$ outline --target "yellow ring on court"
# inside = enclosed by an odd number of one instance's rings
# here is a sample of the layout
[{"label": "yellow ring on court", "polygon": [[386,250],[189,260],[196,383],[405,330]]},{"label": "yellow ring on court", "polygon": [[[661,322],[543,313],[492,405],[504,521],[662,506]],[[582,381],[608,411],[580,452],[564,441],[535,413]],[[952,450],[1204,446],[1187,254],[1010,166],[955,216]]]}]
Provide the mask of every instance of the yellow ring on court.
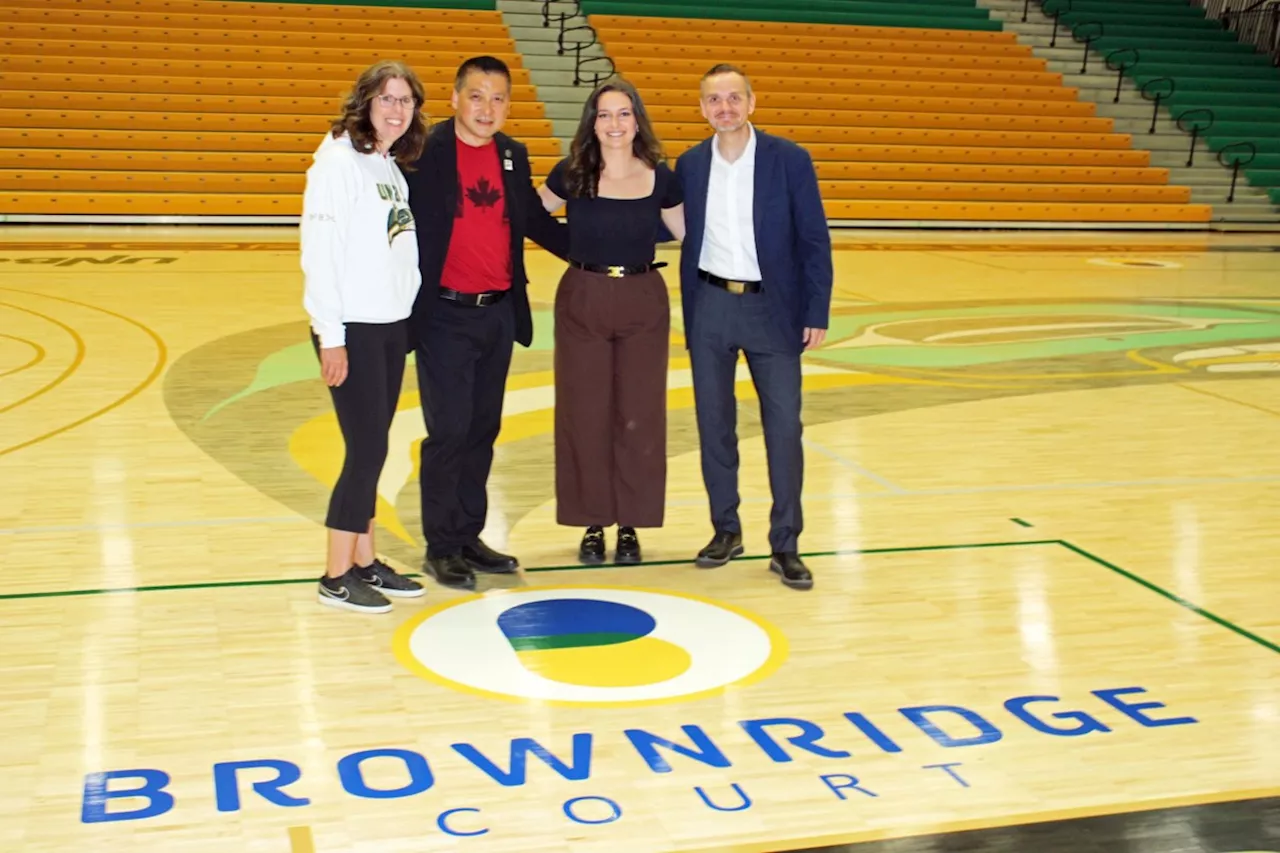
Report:
[{"label": "yellow ring on court", "polygon": [[31,348],[34,354],[28,361],[15,367],[0,370],[0,378],[13,375],[40,364],[47,357],[47,350],[35,341],[7,334],[0,334],[0,339],[10,340],[27,347]]},{"label": "yellow ring on court", "polygon": [[[636,707],[692,701],[716,695],[730,688],[742,688],[762,681],[777,671],[789,656],[789,644],[785,635],[767,620],[738,606],[692,594],[659,589],[606,585],[573,584],[496,590],[451,601],[425,609],[399,626],[393,636],[392,647],[396,658],[406,669],[427,680],[450,689],[486,698],[514,702],[583,707]],[[422,626],[460,607],[473,606],[482,601],[502,602],[506,605],[493,608],[494,621],[488,626],[495,637],[505,642],[495,617],[521,603],[518,599],[539,596],[533,600],[555,600],[548,593],[598,592],[601,601],[627,600],[628,594],[636,595],[635,601],[665,598],[719,611],[745,621],[762,633],[768,644],[767,655],[747,673],[710,686],[670,695],[647,698],[593,699],[589,700],[531,696],[480,687],[442,674],[423,662],[413,651],[413,637]],[[683,649],[695,659],[713,647],[721,653],[738,651],[733,638],[716,634],[708,637],[709,643],[701,649]],[[450,637],[457,640],[444,654],[452,655],[469,645],[463,637]],[[662,619],[654,617],[660,626]],[[477,624],[469,619],[467,625]]]}]

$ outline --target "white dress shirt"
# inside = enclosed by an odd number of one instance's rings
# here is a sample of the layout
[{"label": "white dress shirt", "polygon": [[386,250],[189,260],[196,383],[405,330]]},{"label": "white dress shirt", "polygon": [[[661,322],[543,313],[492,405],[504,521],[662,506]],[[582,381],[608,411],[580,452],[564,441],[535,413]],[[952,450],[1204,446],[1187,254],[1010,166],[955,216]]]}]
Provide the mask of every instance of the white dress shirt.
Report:
[{"label": "white dress shirt", "polygon": [[712,143],[712,157],[705,215],[705,227],[699,262],[700,268],[722,278],[735,281],[760,281],[762,277],[759,266],[753,222],[755,161],[757,139],[753,127],[749,124],[750,137],[745,150],[736,162],[730,163],[720,155],[718,137]]}]

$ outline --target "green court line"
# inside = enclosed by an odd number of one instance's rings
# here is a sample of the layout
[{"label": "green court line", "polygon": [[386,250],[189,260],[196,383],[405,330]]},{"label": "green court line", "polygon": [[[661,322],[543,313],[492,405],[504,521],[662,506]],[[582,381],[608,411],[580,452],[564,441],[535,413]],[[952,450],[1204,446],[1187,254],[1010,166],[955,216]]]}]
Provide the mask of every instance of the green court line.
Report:
[{"label": "green court line", "polygon": [[[132,587],[104,588],[0,594],[0,601],[167,591],[176,591],[248,587],[283,586],[315,583],[318,577],[151,585]],[[801,555],[805,559],[870,554],[1006,547],[1022,545],[1057,544],[1057,540],[1024,541],[868,549],[855,549],[805,553]],[[692,558],[679,560],[647,561],[627,566],[593,566],[576,564],[526,568],[525,573],[596,570],[614,568],[633,568],[692,565]],[[735,557],[735,562],[769,560],[770,554]],[[406,577],[419,578],[425,576],[420,573],[405,573]]]},{"label": "green court line", "polygon": [[1018,525],[1029,528],[1034,526],[1019,518],[1013,518],[1009,519]]},{"label": "green court line", "polygon": [[[802,553],[800,556],[805,559],[873,554],[920,552],[948,550],[994,548],[1030,545],[1058,544],[1058,540],[1021,540],[1021,541],[900,547],[859,549],[850,549]],[[628,566],[574,564],[542,567],[533,567],[525,569],[525,573],[594,570],[615,568],[657,567],[682,565],[686,566],[694,564],[690,558],[676,560],[648,561]],[[736,557],[733,562],[765,561],[771,559],[771,554],[758,554]]]},{"label": "green court line", "polygon": [[[1045,539],[978,543],[857,549],[842,549],[802,553],[803,558],[810,559],[868,554],[921,553],[935,551],[960,550],[1052,545],[1060,546],[1149,590],[1176,604],[1273,652],[1280,654],[1280,646],[1171,592],[1080,547],[1062,539]],[[100,589],[92,589],[0,594],[0,601],[166,591],[294,585],[316,583],[316,577],[303,578],[194,583]],[[576,571],[602,568],[602,566],[567,565],[527,568],[526,572]],[[654,567],[693,564],[690,559],[650,561],[618,568]],[[734,562],[751,562],[771,559],[769,553],[737,557]],[[407,577],[424,577],[417,573],[409,573]]]},{"label": "green court line", "polygon": [[1204,609],[1149,581],[1064,540],[1059,540],[1058,544],[1067,549],[1134,582],[1191,611],[1219,625],[1276,653],[1280,653],[1280,646],[1265,639],[1209,611]]}]

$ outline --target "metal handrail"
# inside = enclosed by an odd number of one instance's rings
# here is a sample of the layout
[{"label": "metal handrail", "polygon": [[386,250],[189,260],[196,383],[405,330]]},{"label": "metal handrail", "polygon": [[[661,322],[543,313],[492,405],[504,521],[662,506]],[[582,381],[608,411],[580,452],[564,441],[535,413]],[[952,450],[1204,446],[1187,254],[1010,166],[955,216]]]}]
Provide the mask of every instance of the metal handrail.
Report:
[{"label": "metal handrail", "polygon": [[[1117,78],[1116,93],[1112,103],[1119,103],[1124,79],[1125,72],[1139,63],[1141,56],[1137,48],[1120,48],[1106,54],[1105,63],[1108,69],[1118,72]],[[1133,58],[1131,62],[1121,60],[1117,62],[1116,58],[1123,54],[1132,54]]]},{"label": "metal handrail", "polygon": [[[1093,42],[1105,35],[1105,27],[1102,21],[1084,21],[1073,25],[1071,32],[1073,40],[1084,43],[1084,54],[1080,73],[1085,74],[1087,70],[1090,48]],[[1086,27],[1096,27],[1096,34],[1087,34],[1081,37],[1081,30]]]},{"label": "metal handrail", "polygon": [[592,62],[607,62],[609,65],[608,73],[601,74],[599,71],[592,71],[592,83],[593,87],[599,85],[600,81],[607,80],[617,73],[616,66],[611,58],[605,55],[580,58],[576,64],[574,84],[576,86],[583,82],[586,82],[585,78],[580,77],[580,73],[583,67]]},{"label": "metal handrail", "polygon": [[[1194,163],[1195,147],[1200,132],[1211,128],[1217,119],[1214,113],[1210,108],[1192,108],[1179,113],[1176,117],[1176,122],[1179,129],[1191,133],[1191,143],[1189,156],[1186,166],[1191,167]],[[1202,126],[1196,123],[1196,119],[1190,117],[1196,114],[1202,114],[1207,116],[1207,123]],[[1188,128],[1184,122],[1190,122],[1192,127]]]},{"label": "metal handrail", "polygon": [[1247,159],[1239,158],[1234,158],[1230,164],[1232,170],[1232,179],[1230,191],[1227,199],[1227,203],[1233,203],[1236,189],[1238,174],[1241,166],[1247,166],[1255,160],[1257,155],[1257,148],[1254,143],[1245,141],[1225,145],[1218,153],[1217,157],[1220,164],[1224,166],[1228,165],[1225,158],[1228,153],[1234,149],[1247,150]]},{"label": "metal handrail", "polygon": [[[1051,39],[1049,46],[1051,48],[1056,47],[1056,42],[1060,19],[1061,14],[1065,11],[1070,12],[1073,8],[1073,0],[1042,0],[1041,5],[1042,11],[1047,15],[1052,14],[1054,23]],[[1049,8],[1050,3],[1055,3],[1054,9]]]},{"label": "metal handrail", "polygon": [[[1172,96],[1176,90],[1176,82],[1170,77],[1158,77],[1150,80],[1141,86],[1140,91],[1142,98],[1155,101],[1152,122],[1149,134],[1155,133],[1159,116],[1160,105],[1162,100]],[[1157,92],[1153,94],[1149,91],[1157,83],[1163,83],[1168,85],[1168,92]]]},{"label": "metal handrail", "polygon": [[[554,4],[567,3],[572,3],[573,7],[573,12],[567,17],[571,17],[580,13],[580,5],[578,0],[543,0],[541,13],[543,18],[543,24],[544,28],[549,27],[552,20],[551,6]],[[566,16],[562,12],[559,17],[563,20]]]},{"label": "metal handrail", "polygon": [[[607,55],[583,57],[582,51],[600,43],[597,31],[588,23],[575,26],[567,26],[568,22],[582,15],[580,3],[576,0],[543,0],[542,6],[543,26],[549,28],[554,21],[559,27],[556,42],[558,55],[563,55],[571,49],[574,54],[574,69],[573,86],[579,86],[587,80],[583,73],[584,67],[591,63],[608,62],[608,72],[591,71],[592,86],[617,74],[616,64]],[[553,14],[551,9],[552,3],[572,3],[572,11]],[[590,34],[589,39],[573,39],[571,47],[566,44],[566,34],[585,31]]]}]

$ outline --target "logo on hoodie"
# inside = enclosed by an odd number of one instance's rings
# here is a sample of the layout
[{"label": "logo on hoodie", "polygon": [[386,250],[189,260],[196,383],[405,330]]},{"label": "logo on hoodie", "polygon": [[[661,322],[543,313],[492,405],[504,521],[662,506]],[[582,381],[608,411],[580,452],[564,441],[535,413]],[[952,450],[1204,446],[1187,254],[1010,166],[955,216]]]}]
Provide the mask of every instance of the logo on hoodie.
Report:
[{"label": "logo on hoodie", "polygon": [[387,224],[388,244],[392,244],[396,236],[402,233],[415,231],[415,221],[411,211],[405,204],[398,187],[390,184],[379,183],[377,186],[380,197],[392,203],[392,207],[388,214]]}]

